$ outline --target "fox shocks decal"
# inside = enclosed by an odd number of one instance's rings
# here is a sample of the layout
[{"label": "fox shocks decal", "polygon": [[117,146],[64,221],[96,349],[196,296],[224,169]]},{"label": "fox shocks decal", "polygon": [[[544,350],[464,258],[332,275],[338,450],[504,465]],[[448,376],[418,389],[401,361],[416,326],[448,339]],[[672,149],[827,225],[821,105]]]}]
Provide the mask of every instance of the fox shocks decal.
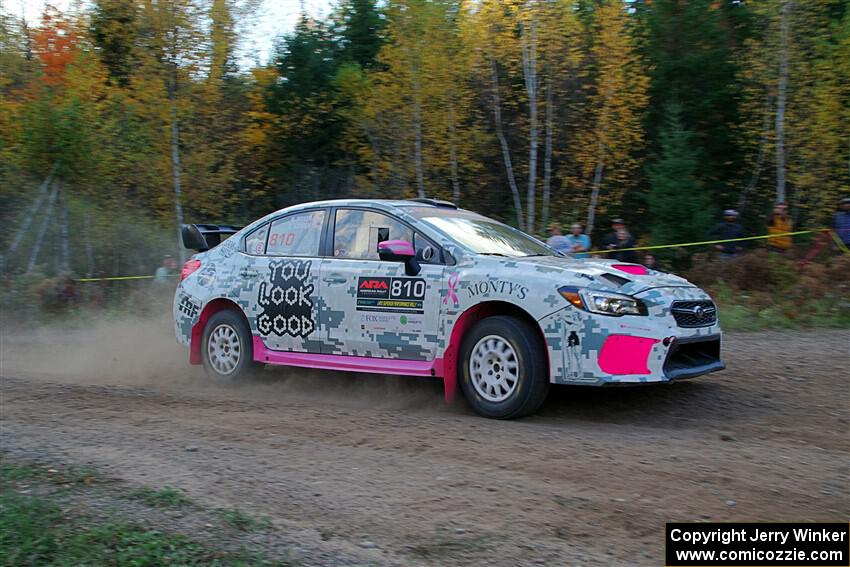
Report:
[{"label": "fox shocks decal", "polygon": [[269,282],[261,282],[259,288],[258,303],[262,310],[257,317],[257,327],[262,335],[274,334],[279,336],[306,337],[315,330],[315,322],[313,318],[313,303],[312,294],[315,286],[310,282],[311,261],[290,260],[292,261],[274,261],[269,264],[270,274]]}]

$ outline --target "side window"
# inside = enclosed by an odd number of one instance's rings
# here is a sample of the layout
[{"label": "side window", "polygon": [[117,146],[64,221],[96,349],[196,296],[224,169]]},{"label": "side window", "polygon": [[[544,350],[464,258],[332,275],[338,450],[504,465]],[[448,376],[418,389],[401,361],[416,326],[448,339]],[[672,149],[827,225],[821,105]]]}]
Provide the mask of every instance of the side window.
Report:
[{"label": "side window", "polygon": [[404,224],[386,215],[372,211],[339,209],[336,214],[333,243],[333,256],[341,258],[349,258],[379,260],[377,249],[378,243],[387,240],[405,240],[413,243],[413,231]]},{"label": "side window", "polygon": [[272,222],[265,255],[300,256],[318,256],[322,230],[326,212],[322,210],[287,215]]},{"label": "side window", "polygon": [[261,255],[265,253],[266,238],[268,234],[269,224],[266,224],[256,229],[246,237],[246,247],[245,249],[246,253],[253,255]]}]

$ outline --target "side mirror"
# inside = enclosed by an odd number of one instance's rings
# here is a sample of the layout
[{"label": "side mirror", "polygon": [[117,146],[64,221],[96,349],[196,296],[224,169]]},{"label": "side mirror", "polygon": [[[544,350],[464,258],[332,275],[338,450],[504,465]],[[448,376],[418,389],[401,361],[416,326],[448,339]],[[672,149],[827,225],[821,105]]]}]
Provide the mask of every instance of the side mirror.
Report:
[{"label": "side mirror", "polygon": [[184,247],[191,250],[204,251],[209,249],[205,236],[197,226],[192,224],[182,226],[181,234]]},{"label": "side mirror", "polygon": [[418,275],[421,269],[416,258],[416,253],[413,246],[410,242],[402,240],[387,240],[378,243],[378,254],[381,260],[386,261],[404,262],[405,266],[405,271],[408,276],[413,276]]}]

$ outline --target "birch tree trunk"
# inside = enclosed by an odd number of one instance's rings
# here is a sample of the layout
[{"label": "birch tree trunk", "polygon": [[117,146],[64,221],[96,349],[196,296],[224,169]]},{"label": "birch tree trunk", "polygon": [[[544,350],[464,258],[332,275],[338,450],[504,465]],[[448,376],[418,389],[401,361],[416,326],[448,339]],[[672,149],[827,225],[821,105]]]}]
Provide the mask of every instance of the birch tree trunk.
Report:
[{"label": "birch tree trunk", "polygon": [[41,206],[52,180],[58,164],[55,164],[38,189],[37,197],[28,210],[22,224],[18,229],[8,250],[9,255],[15,252],[27,230],[32,223],[35,214]]},{"label": "birch tree trunk", "polygon": [[454,98],[450,94],[449,103],[449,143],[450,173],[452,186],[453,202],[458,205],[460,198],[460,186],[458,172],[457,151],[456,144],[455,117]]},{"label": "birch tree trunk", "polygon": [[495,60],[491,59],[491,68],[493,107],[495,128],[500,144],[509,185],[512,193],[517,220],[517,225],[520,230],[524,230],[523,214],[521,201],[513,170],[509,147],[503,131],[499,90],[498,73]]},{"label": "birch tree trunk", "polygon": [[93,277],[94,269],[94,258],[91,237],[91,219],[90,215],[86,215],[85,220],[85,246],[87,265],[87,277]]},{"label": "birch tree trunk", "polygon": [[537,41],[536,23],[533,15],[530,24],[522,23],[521,32],[523,72],[529,108],[529,161],[527,195],[527,216],[526,231],[533,234],[535,227],[536,199],[536,180],[538,149],[538,106],[537,102],[538,85],[536,55]]},{"label": "birch tree trunk", "polygon": [[61,272],[66,273],[70,272],[69,230],[68,223],[67,198],[63,188],[60,188],[58,197],[60,209],[60,220],[59,224],[60,232],[60,266]]},{"label": "birch tree trunk", "polygon": [[186,253],[182,243],[182,228],[184,220],[183,217],[179,146],[179,130],[176,95],[176,65],[172,72],[171,84],[169,90],[169,96],[171,108],[171,155],[174,193],[175,197],[175,214],[177,237],[177,244],[181,266],[186,260]]},{"label": "birch tree trunk", "polygon": [[766,153],[770,124],[770,120],[769,101],[766,100],[764,111],[764,124],[759,144],[759,150],[755,166],[749,183],[743,190],[739,199],[738,208],[739,215],[743,214],[747,201],[749,193],[755,188],[759,181]]},{"label": "birch tree trunk", "polygon": [[393,139],[395,142],[393,145],[391,169],[392,182],[399,199],[403,199],[406,197],[405,193],[407,177],[404,171],[400,169],[401,165],[401,158],[402,154],[400,146],[400,134],[397,128],[393,128]]},{"label": "birch tree trunk", "polygon": [[594,175],[593,185],[586,224],[586,234],[591,235],[593,231],[595,219],[595,213],[605,165],[605,161],[604,146],[600,137],[598,144],[599,155]]},{"label": "birch tree trunk", "polygon": [[550,76],[546,86],[545,130],[544,147],[544,167],[542,215],[542,222],[541,226],[545,229],[549,222],[549,217],[551,182],[551,171],[553,132],[553,116],[554,112],[553,103],[553,90],[552,79]]},{"label": "birch tree trunk", "polygon": [[46,209],[42,222],[38,230],[25,273],[30,273],[35,267],[42,243],[51,219],[54,205],[59,189],[59,181],[53,182],[53,188],[48,198]]},{"label": "birch tree trunk", "polygon": [[[363,127],[364,133],[372,150],[373,158],[370,165],[371,169],[371,174],[375,187],[380,195],[382,187],[380,168],[379,165],[381,161],[381,151],[379,145],[368,126],[364,125]],[[351,187],[355,186],[352,182]]]},{"label": "birch tree trunk", "polygon": [[780,43],[780,59],[776,117],[775,121],[776,137],[776,175],[777,179],[776,202],[782,202],[786,200],[785,155],[785,140],[784,123],[786,107],[789,66],[788,62],[790,15],[794,0],[786,0],[782,8]]},{"label": "birch tree trunk", "polygon": [[418,70],[414,64],[412,69],[413,77],[413,95],[414,117],[414,164],[417,188],[417,194],[419,198],[425,198],[424,181],[422,159],[422,125],[420,95],[419,90]]}]

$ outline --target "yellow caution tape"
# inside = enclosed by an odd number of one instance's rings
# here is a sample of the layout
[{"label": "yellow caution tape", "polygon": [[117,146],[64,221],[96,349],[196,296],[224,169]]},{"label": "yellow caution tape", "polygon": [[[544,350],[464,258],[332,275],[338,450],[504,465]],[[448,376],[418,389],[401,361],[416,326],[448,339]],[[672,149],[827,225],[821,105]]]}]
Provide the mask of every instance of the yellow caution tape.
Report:
[{"label": "yellow caution tape", "polygon": [[820,232],[824,229],[808,230],[747,237],[744,237],[732,239],[718,240],[673,244],[648,246],[628,248],[604,250],[590,251],[587,253],[594,254],[602,254],[629,251],[646,250],[707,245],[743,241],[791,236]]},{"label": "yellow caution tape", "polygon": [[[680,247],[685,247],[718,244],[733,242],[775,238],[789,236],[794,236],[822,232],[829,232],[841,251],[846,254],[850,254],[850,249],[843,243],[834,230],[828,229],[813,229],[799,231],[720,240],[716,240],[674,244],[646,246],[629,248],[591,251],[585,252],[591,254],[602,254],[627,251],[649,250]],[[155,275],[141,275],[137,276],[126,276],[91,278],[84,278],[76,279],[77,282],[112,281],[150,279],[158,277]],[[176,277],[176,274],[171,274],[163,277]]]},{"label": "yellow caution tape", "polygon": [[829,232],[839,249],[845,254],[850,255],[850,248],[849,250],[846,244],[845,244],[834,230],[830,230]]},{"label": "yellow caution tape", "polygon": [[[139,275],[137,276],[121,276],[111,277],[89,278],[83,278],[77,279],[74,281],[81,282],[106,281],[134,280],[147,279],[156,278],[156,275]],[[160,276],[163,277],[176,277],[176,275],[168,275],[166,276]]]}]

